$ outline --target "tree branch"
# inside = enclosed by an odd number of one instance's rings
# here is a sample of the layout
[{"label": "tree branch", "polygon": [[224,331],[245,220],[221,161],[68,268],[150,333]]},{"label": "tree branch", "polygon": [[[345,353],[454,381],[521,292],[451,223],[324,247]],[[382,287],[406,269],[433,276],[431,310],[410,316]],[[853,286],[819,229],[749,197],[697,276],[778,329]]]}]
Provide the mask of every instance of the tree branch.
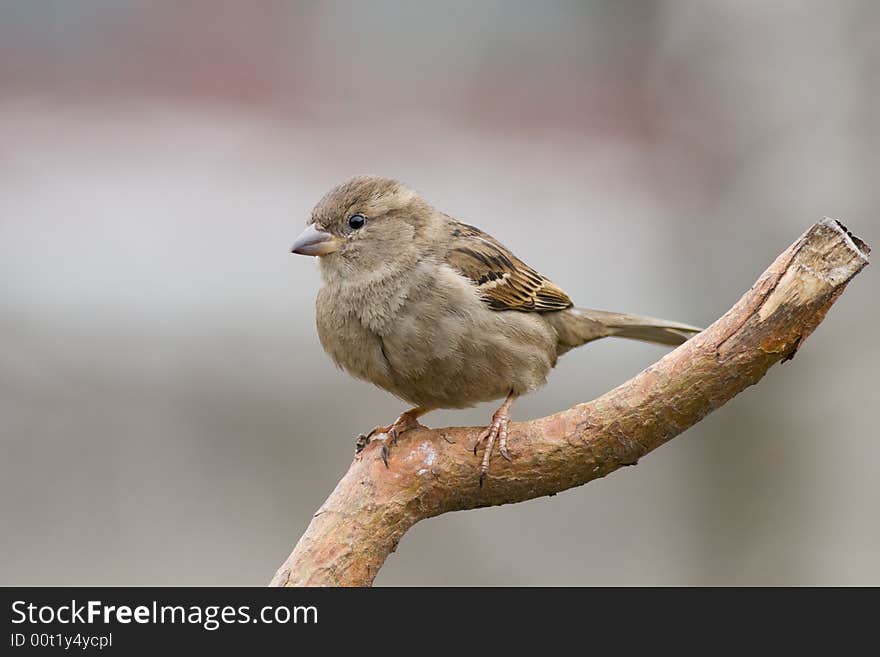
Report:
[{"label": "tree branch", "polygon": [[355,460],[328,499],[315,514],[303,537],[272,580],[271,586],[333,585],[368,586],[405,532],[418,521],[451,511],[519,502],[556,493],[602,477],[624,465],[631,464],[680,433],[760,379],[774,363],[791,359],[851,280],[867,264],[868,247],[838,222],[827,217],[814,225],[780,256],[731,310],[708,328],[627,382],[595,400],[538,420],[511,424],[509,443],[512,461],[495,458],[484,487],[478,486],[479,463],[471,450],[482,428],[414,429],[399,438],[387,470],[379,455],[380,444],[374,441]]}]

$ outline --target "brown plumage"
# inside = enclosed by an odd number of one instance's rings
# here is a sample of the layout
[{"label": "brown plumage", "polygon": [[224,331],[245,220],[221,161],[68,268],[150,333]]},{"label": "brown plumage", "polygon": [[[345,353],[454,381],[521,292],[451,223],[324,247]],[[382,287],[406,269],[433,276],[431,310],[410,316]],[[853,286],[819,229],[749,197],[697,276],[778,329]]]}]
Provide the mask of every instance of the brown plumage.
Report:
[{"label": "brown plumage", "polygon": [[436,210],[413,191],[396,181],[367,176],[352,179],[331,190],[315,207],[305,232],[295,241],[292,252],[318,256],[324,284],[317,297],[317,328],[323,348],[340,367],[357,377],[375,384],[415,406],[391,425],[373,430],[388,434],[387,446],[402,432],[416,425],[418,416],[436,408],[460,408],[495,399],[505,399],[483,436],[488,441],[481,467],[481,483],[486,474],[496,438],[504,457],[511,400],[543,385],[558,356],[589,341],[612,335],[669,345],[679,344],[701,329],[684,324],[640,316],[577,308],[561,288],[523,262],[493,237]]},{"label": "brown plumage", "polygon": [[481,296],[491,309],[537,312],[566,309],[574,304],[563,290],[517,258],[494,238],[474,227],[448,218],[451,228],[449,246],[445,259],[448,264],[471,280],[477,287]]}]

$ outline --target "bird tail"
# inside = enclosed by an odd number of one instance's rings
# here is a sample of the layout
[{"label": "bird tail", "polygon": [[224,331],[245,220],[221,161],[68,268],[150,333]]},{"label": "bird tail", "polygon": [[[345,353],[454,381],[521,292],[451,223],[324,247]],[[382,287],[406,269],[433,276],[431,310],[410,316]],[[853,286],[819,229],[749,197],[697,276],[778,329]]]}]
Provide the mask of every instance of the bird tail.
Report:
[{"label": "bird tail", "polygon": [[546,315],[556,329],[559,336],[559,354],[586,343],[603,337],[614,336],[643,341],[663,345],[678,346],[703,329],[686,324],[649,317],[582,308],[572,308],[567,310]]}]

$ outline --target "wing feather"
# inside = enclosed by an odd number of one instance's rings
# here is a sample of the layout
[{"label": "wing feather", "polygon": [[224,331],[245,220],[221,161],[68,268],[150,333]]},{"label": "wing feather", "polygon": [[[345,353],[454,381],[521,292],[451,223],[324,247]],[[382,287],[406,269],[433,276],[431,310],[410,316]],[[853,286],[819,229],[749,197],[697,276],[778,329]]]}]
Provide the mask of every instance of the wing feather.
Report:
[{"label": "wing feather", "polygon": [[566,309],[573,305],[571,300],[562,289],[517,258],[499,242],[487,234],[472,226],[449,220],[453,222],[451,233],[452,237],[446,255],[446,263],[472,281],[489,307],[494,310],[510,310],[530,312],[545,312]]}]

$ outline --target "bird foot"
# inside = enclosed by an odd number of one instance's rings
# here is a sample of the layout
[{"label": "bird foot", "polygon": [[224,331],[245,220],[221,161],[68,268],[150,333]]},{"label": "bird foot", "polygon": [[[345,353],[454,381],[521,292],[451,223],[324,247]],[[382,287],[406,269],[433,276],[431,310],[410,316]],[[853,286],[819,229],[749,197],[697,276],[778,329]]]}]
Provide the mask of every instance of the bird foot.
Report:
[{"label": "bird foot", "polygon": [[381,448],[381,457],[386,467],[388,467],[388,459],[390,454],[390,450],[396,442],[399,436],[409,430],[423,426],[418,421],[418,415],[411,414],[410,412],[404,412],[391,425],[383,426],[378,426],[373,429],[367,434],[359,434],[356,441],[356,455],[359,455],[366,447],[369,443],[373,441],[375,436],[382,435],[386,436]]},{"label": "bird foot", "polygon": [[505,402],[494,414],[491,423],[483,432],[473,447],[475,456],[480,445],[485,441],[486,446],[480,468],[479,483],[481,489],[487,475],[494,445],[497,439],[499,446],[499,454],[508,461],[512,460],[507,448],[508,426],[510,421],[509,410],[509,403]]}]

